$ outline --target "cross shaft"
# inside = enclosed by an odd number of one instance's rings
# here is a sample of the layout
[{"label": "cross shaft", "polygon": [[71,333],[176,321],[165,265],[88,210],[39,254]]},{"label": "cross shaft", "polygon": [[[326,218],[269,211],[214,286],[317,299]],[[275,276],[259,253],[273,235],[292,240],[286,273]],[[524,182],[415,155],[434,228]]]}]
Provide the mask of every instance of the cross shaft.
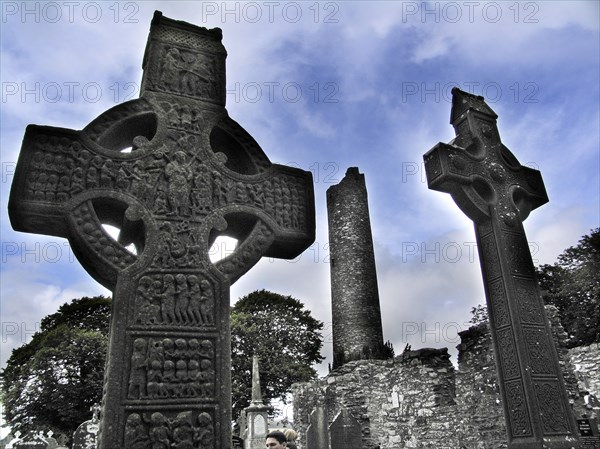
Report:
[{"label": "cross shaft", "polygon": [[577,434],[556,351],[540,294],[533,263],[522,223],[531,211],[548,201],[540,172],[523,166],[501,142],[496,124],[497,116],[482,99],[454,88],[451,122],[456,131],[456,138],[449,144],[440,143],[424,155],[429,188],[449,193],[463,212],[474,221],[501,394],[510,449],[573,448],[578,446]]},{"label": "cross shaft", "polygon": [[[258,144],[225,110],[225,53],[220,29],[209,30],[163,17],[158,11],[153,20],[145,54],[141,98],[121,104],[103,113],[81,131],[29,125],[24,138],[11,191],[8,213],[15,230],[67,237],[79,261],[94,278],[113,291],[109,353],[106,369],[99,445],[101,449],[125,449],[191,447],[206,449],[231,447],[231,412],[229,287],[263,256],[294,258],[314,241],[314,205],[311,173],[271,163]],[[228,235],[239,240],[235,252],[213,265],[207,252],[218,235]],[[101,225],[120,227],[118,242],[112,239]]]}]

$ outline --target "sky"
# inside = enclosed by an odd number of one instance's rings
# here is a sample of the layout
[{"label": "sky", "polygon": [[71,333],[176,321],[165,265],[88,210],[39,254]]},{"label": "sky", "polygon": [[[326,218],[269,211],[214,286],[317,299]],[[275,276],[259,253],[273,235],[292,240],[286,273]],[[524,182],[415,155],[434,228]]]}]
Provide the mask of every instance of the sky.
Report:
[{"label": "sky", "polygon": [[[484,97],[497,114],[501,139],[523,165],[541,170],[550,202],[531,213],[524,224],[535,264],[552,264],[561,252],[600,225],[600,38],[599,2],[470,2],[353,1],[335,2],[13,2],[1,2],[1,129],[0,238],[2,246],[0,272],[1,341],[0,367],[4,366],[12,349],[30,340],[42,318],[73,298],[111,294],[83,270],[64,239],[12,231],[7,213],[7,202],[24,131],[28,124],[82,129],[99,114],[117,104],[138,97],[145,45],[153,12],[208,28],[221,27],[227,54],[227,111],[253,136],[273,163],[286,164],[313,172],[316,210],[316,242],[297,259],[289,261],[264,258],[231,288],[231,301],[262,288],[297,298],[325,325],[323,353],[327,360],[317,368],[323,376],[332,357],[326,189],[342,180],[347,168],[355,166],[366,176],[384,334],[399,354],[408,342],[414,348],[447,346],[453,355],[460,340],[456,333],[469,328],[470,308],[485,302],[473,225],[446,194],[427,189],[422,155],[439,142],[449,142],[455,135],[449,123],[453,86]],[[210,251],[222,255],[233,248],[225,241]]]}]

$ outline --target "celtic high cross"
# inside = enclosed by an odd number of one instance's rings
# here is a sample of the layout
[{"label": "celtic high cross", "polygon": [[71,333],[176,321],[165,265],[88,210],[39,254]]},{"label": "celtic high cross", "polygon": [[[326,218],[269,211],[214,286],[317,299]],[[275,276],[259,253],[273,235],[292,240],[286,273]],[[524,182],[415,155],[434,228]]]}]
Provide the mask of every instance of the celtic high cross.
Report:
[{"label": "celtic high cross", "polygon": [[484,284],[502,400],[507,427],[509,449],[578,448],[577,433],[550,329],[539,290],[533,263],[522,223],[532,210],[546,203],[548,199],[540,172],[521,165],[514,156],[501,142],[496,123],[497,116],[481,97],[472,95],[455,88],[453,92],[451,123],[455,129],[456,137],[450,144],[439,143],[424,156],[429,188],[451,194],[458,206],[474,223]]},{"label": "celtic high cross", "polygon": [[[144,57],[141,98],[117,106],[100,115],[81,131],[30,125],[26,131],[11,192],[9,214],[15,230],[67,237],[82,265],[96,280],[114,292],[101,421],[100,449],[182,448],[223,449],[231,448],[231,413],[229,287],[263,256],[294,258],[314,241],[314,203],[311,173],[271,163],[251,136],[229,117],[225,108],[225,52],[220,28],[209,30],[167,18],[155,12]],[[209,260],[208,250],[218,234],[239,239],[234,253],[214,264]],[[120,227],[118,243],[108,235],[102,224]]]}]

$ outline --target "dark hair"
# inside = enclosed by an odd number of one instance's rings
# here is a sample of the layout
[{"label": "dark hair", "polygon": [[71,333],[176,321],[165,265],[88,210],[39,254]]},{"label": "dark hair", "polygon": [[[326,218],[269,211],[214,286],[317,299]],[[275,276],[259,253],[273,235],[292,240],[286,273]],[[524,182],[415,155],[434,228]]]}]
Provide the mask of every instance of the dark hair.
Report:
[{"label": "dark hair", "polygon": [[280,444],[287,442],[287,439],[284,433],[280,431],[272,431],[266,435],[265,439],[272,438],[276,439]]}]

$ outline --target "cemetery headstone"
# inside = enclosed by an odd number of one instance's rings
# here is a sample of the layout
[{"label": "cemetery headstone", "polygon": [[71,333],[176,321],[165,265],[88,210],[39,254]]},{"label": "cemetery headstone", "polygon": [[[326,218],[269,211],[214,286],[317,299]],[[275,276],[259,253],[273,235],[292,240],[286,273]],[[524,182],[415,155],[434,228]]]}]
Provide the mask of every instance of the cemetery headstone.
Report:
[{"label": "cemetery headstone", "polygon": [[360,449],[363,447],[362,442],[362,434],[359,422],[351,414],[344,406],[335,418],[329,428],[330,434],[331,449]]},{"label": "cemetery headstone", "polygon": [[7,442],[6,449],[14,449],[14,445],[20,441],[22,433],[18,430],[14,433],[14,437],[9,434],[8,444]]},{"label": "cemetery headstone", "polygon": [[55,449],[58,447],[58,443],[56,439],[53,436],[53,431],[48,431],[45,437],[43,437],[47,444],[48,449]]},{"label": "cemetery headstone", "polygon": [[56,448],[57,444],[52,445],[52,441],[49,442],[44,435],[40,432],[28,432],[24,437],[19,439],[19,441],[13,443],[13,449],[52,449]]},{"label": "cemetery headstone", "polygon": [[252,396],[250,405],[244,409],[245,421],[246,428],[244,434],[244,445],[246,449],[251,449],[262,448],[265,443],[265,438],[268,432],[268,415],[269,407],[265,406],[262,398],[262,394],[260,385],[259,362],[258,357],[254,354],[252,368]]},{"label": "cemetery headstone", "polygon": [[[225,52],[220,28],[211,30],[166,18],[156,11],[144,55],[141,98],[118,105],[99,116],[81,131],[30,125],[25,134],[12,187],[8,211],[15,230],[66,237],[84,268],[99,282],[113,291],[109,352],[106,369],[99,440],[100,449],[162,447],[230,448],[231,444],[231,411],[229,287],[264,256],[293,259],[314,241],[314,203],[311,173],[271,163],[255,140],[226,113]],[[208,250],[219,234],[238,239],[236,251],[213,265]],[[101,224],[108,224],[121,228],[118,241],[112,239]]]},{"label": "cemetery headstone", "polygon": [[450,144],[440,143],[424,155],[429,188],[449,193],[462,211],[474,222],[498,373],[500,390],[507,426],[509,449],[534,448],[578,448],[577,432],[540,293],[530,252],[522,223],[531,211],[548,201],[540,172],[521,165],[513,154],[501,142],[496,123],[497,116],[481,97],[453,88],[451,121],[457,136]]},{"label": "cemetery headstone", "polygon": [[91,408],[93,415],[91,419],[84,422],[77,428],[73,435],[72,449],[97,449],[99,426],[100,423],[99,418],[100,407],[96,405]]},{"label": "cemetery headstone", "polygon": [[311,414],[309,420],[310,423],[306,432],[306,449],[329,449],[329,440],[328,419],[324,407],[318,406]]},{"label": "cemetery headstone", "polygon": [[69,440],[67,436],[63,434],[61,434],[57,439],[58,445],[56,449],[69,449],[67,446],[67,444]]}]

